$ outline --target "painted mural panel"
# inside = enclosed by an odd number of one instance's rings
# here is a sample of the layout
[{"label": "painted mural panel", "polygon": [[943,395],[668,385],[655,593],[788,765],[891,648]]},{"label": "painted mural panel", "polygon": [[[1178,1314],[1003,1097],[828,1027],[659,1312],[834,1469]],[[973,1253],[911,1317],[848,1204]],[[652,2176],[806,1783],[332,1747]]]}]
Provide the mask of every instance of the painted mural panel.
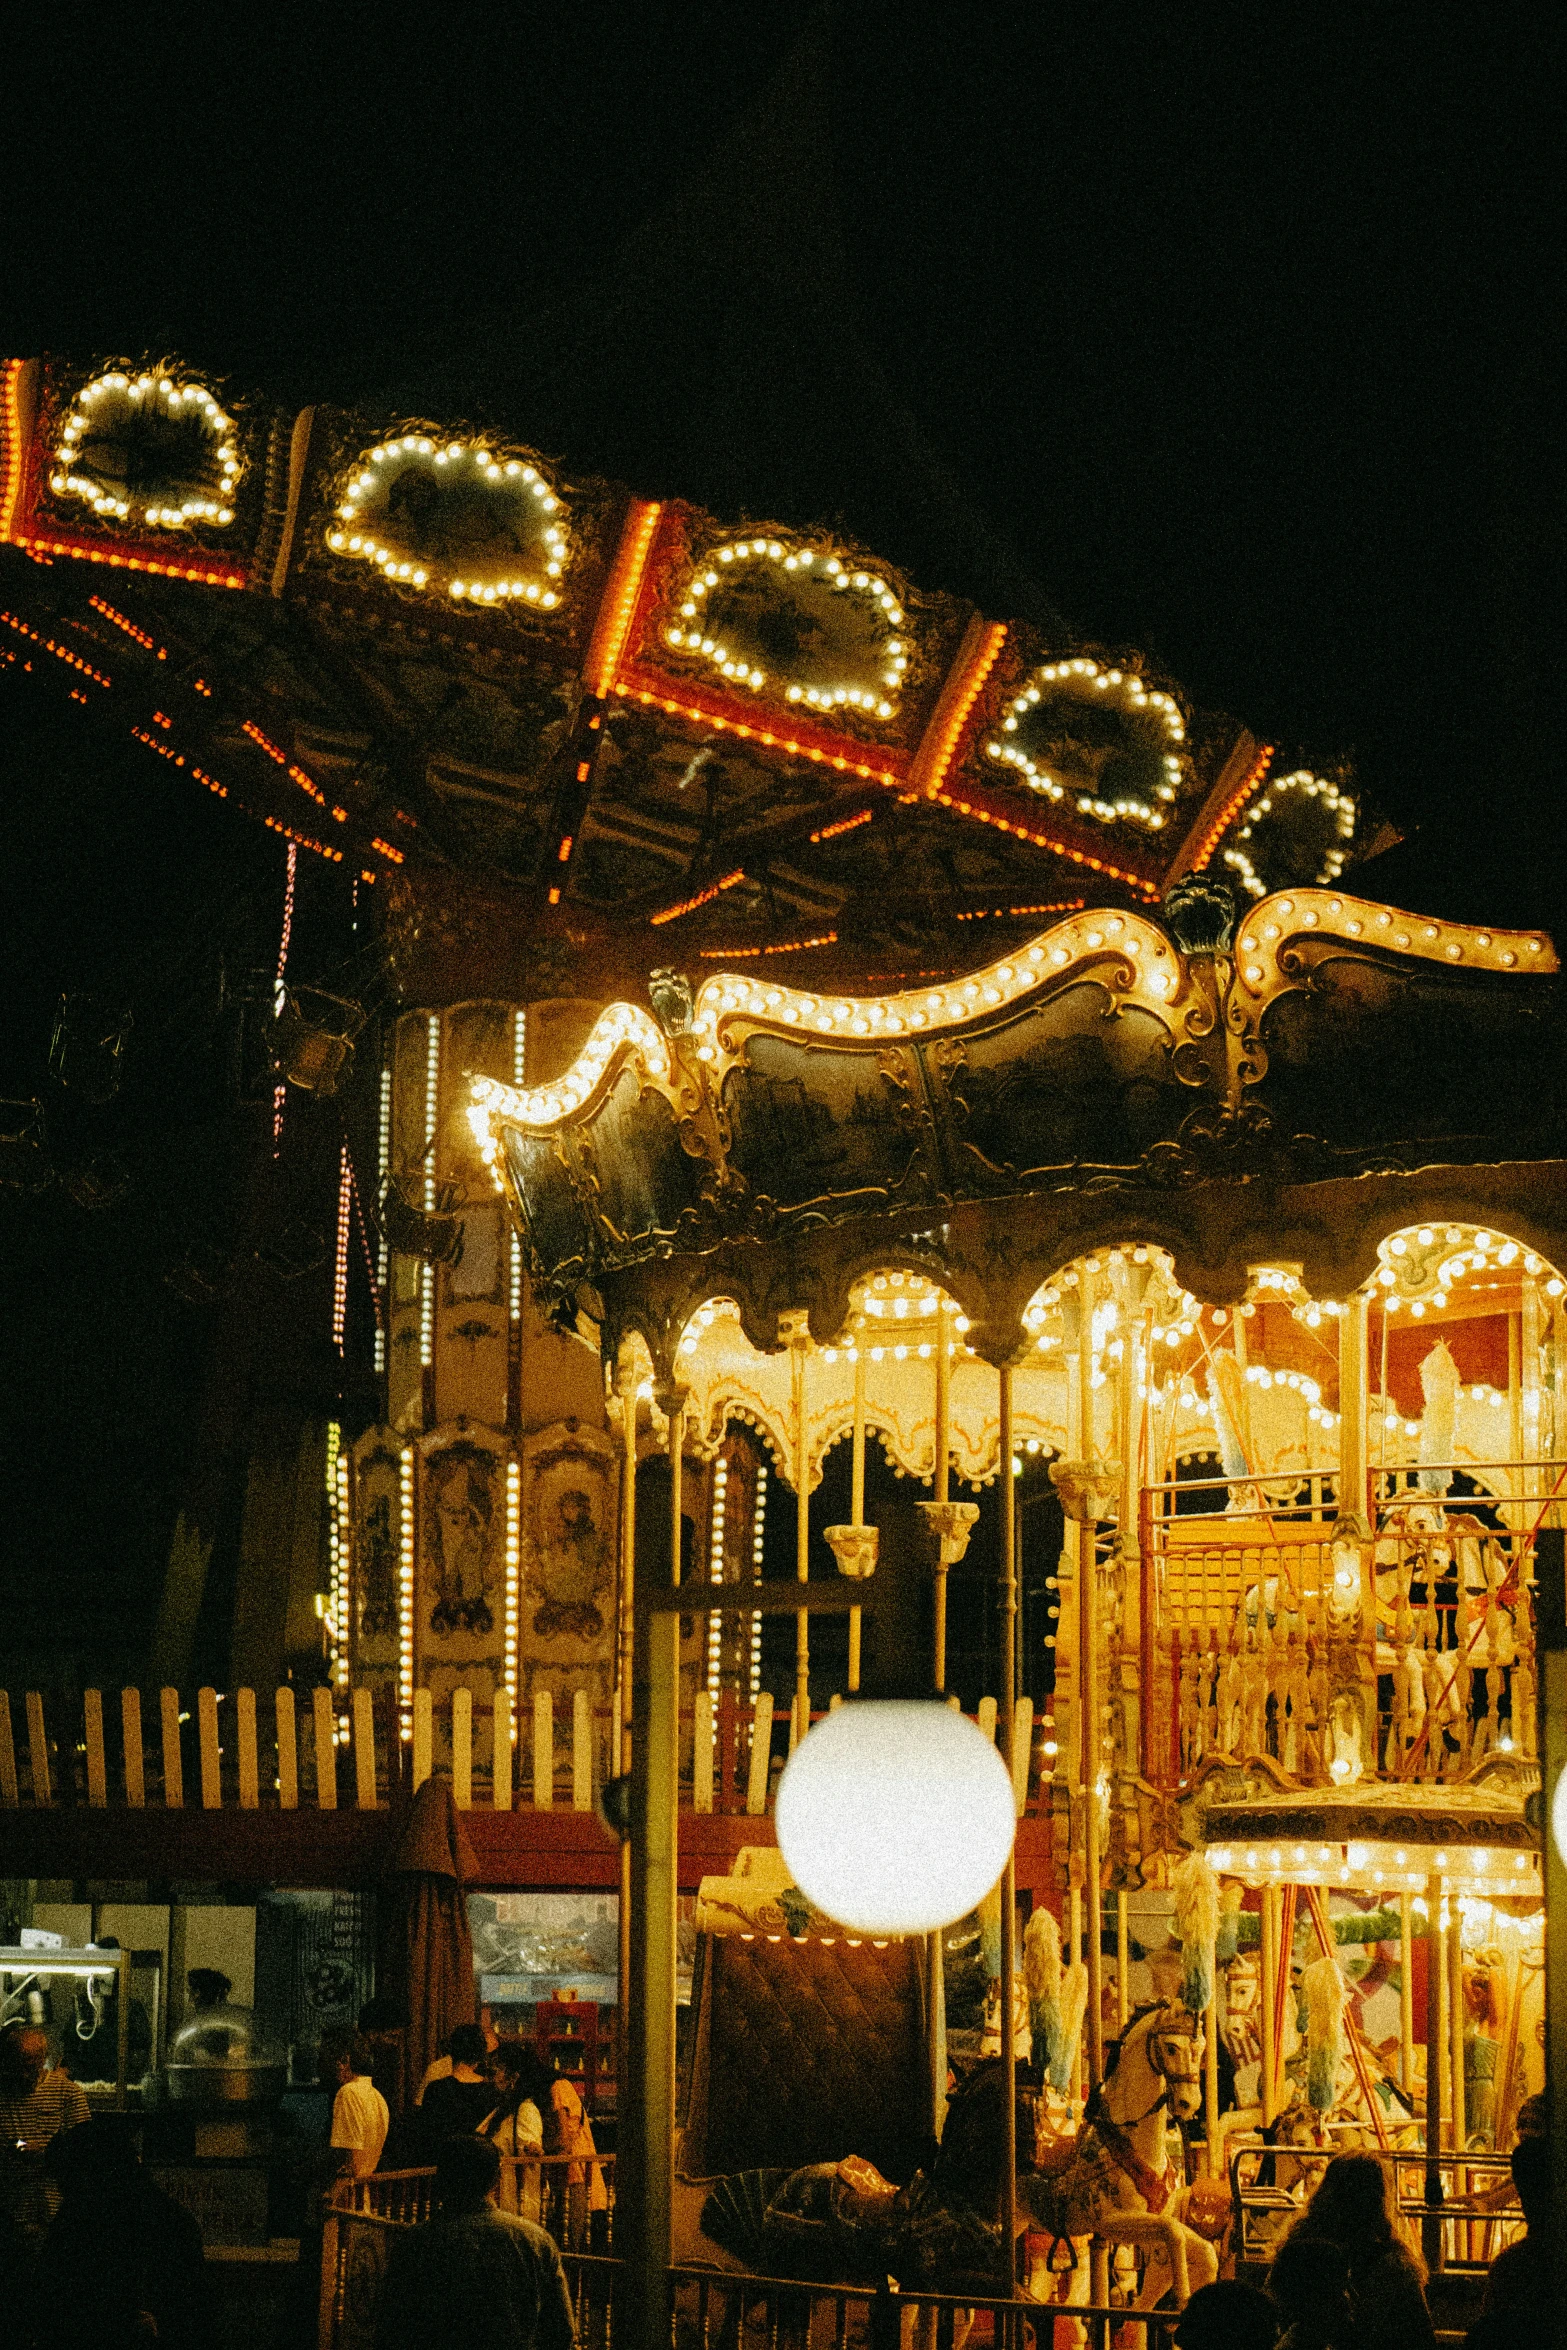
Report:
[{"label": "painted mural panel", "polygon": [[461,1685],[473,1690],[476,1704],[487,1706],[504,1674],[506,1562],[506,1472],[511,1453],[504,1437],[484,1428],[452,1422],[420,1440],[415,1592],[415,1650],[417,1679],[440,1699]]},{"label": "painted mural panel", "polygon": [[353,1577],[351,1634],[356,1682],[369,1686],[396,1684],[400,1627],[400,1571],[403,1539],[402,1440],[393,1428],[368,1429],[353,1448],[351,1489]]},{"label": "painted mural panel", "polygon": [[568,1734],[575,1691],[586,1687],[594,1707],[596,1770],[604,1769],[602,1749],[613,1682],[618,1504],[616,1447],[602,1431],[564,1420],[527,1437],[523,1449],[519,1700],[525,1717],[538,1690],[548,1690],[554,1699],[557,1725]]}]

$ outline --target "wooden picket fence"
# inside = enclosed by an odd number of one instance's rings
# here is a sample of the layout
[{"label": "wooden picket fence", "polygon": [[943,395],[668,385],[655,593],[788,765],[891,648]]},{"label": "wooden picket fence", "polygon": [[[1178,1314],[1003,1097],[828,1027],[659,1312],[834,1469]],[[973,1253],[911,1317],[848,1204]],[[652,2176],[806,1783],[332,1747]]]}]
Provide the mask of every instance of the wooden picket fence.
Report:
[{"label": "wooden picket fence", "polygon": [[[172,1687],[157,1692],[150,1737],[139,1688],[118,1692],[118,1738],[109,1735],[105,1692],[88,1688],[79,1705],[29,1689],[22,1694],[22,1735],[18,1739],[11,1694],[0,1688],[0,1809],[53,1807],[278,1810],[380,1809],[399,1788],[415,1789],[438,1770],[449,1774],[458,1809],[591,1811],[604,1778],[613,1772],[613,1722],[582,1688],[572,1694],[569,1718],[558,1723],[552,1692],[536,1693],[526,1746],[504,1690],[482,1713],[462,1687],[438,1704],[430,1690],[417,1690],[404,1710],[385,1687],[298,1691],[286,1684],[273,1692],[199,1690],[190,1709]],[[764,1691],[747,1710],[730,1695],[702,1691],[683,1718],[681,1804],[693,1812],[762,1815],[769,1809],[774,1770],[774,1700]],[[1032,1777],[1033,1709],[1025,1700],[1011,1723],[1010,1754],[1019,1817],[1039,1798]],[[997,1702],[983,1698],[976,1719],[990,1737],[997,1735]]]}]

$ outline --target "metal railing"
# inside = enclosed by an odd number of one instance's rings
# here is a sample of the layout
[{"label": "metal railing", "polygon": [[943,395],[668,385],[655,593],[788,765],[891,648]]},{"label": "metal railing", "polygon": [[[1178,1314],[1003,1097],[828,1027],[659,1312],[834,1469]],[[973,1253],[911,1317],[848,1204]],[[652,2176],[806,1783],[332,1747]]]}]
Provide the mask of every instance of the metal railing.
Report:
[{"label": "metal railing", "polygon": [[[1179,2312],[1015,2301],[898,2288],[886,2279],[880,2287],[753,2276],[678,2265],[669,2271],[669,2338],[672,2350],[969,2350],[1053,2350],[1058,2321],[1079,2324],[1091,2350],[1170,2350]],[[333,2222],[328,2258],[324,2261],[318,2350],[373,2350],[376,2310],[391,2242],[406,2224],[376,2213],[344,2213]],[[565,2250],[562,2257],[573,2307],[579,2350],[610,2350],[616,2338],[621,2262],[611,2257]]]},{"label": "metal railing", "polygon": [[[1428,2201],[1425,2153],[1396,2151],[1378,2157],[1393,2174],[1395,2206],[1413,2242],[1424,2242],[1433,2268],[1461,2275],[1482,2273],[1501,2250],[1521,2237],[1525,2224],[1506,2154],[1446,2152],[1437,2161],[1442,2200]],[[1235,2221],[1234,2250],[1238,2264],[1266,2266],[1294,2219],[1305,2206],[1337,2148],[1303,2149],[1254,2145],[1236,2149],[1229,2164]]]}]

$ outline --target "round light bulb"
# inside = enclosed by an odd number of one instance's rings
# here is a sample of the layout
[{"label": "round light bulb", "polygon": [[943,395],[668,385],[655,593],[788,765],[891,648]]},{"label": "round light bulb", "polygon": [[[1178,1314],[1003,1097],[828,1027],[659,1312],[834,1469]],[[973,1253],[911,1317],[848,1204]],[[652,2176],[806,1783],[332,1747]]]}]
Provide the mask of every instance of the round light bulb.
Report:
[{"label": "round light bulb", "polygon": [[1559,1857],[1567,1866],[1567,1770],[1563,1770],[1558,1777],[1551,1808],[1552,1827]]},{"label": "round light bulb", "polygon": [[937,1699],[861,1700],[834,1709],[808,1733],[787,1764],[776,1795],[776,1833],[794,1880],[818,1908],[841,1925],[869,1934],[922,1933],[952,1923],[969,1912],[998,1880],[1014,1839],[1016,1821],[1012,1780],[995,1745],[972,1722]]}]

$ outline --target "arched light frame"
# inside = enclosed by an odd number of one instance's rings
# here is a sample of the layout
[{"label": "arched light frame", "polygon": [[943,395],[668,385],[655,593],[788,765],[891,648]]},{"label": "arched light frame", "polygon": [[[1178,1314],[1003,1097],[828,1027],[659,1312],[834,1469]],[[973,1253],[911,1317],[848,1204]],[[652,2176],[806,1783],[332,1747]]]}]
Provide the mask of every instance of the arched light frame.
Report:
[{"label": "arched light frame", "polygon": [[1274,804],[1278,796],[1292,792],[1323,800],[1336,825],[1340,845],[1330,849],[1316,878],[1317,885],[1330,886],[1341,874],[1355,830],[1358,812],[1356,799],[1327,778],[1319,777],[1309,770],[1299,769],[1270,782],[1262,797],[1251,804],[1233,842],[1222,851],[1222,862],[1234,872],[1247,892],[1255,899],[1266,895],[1267,884],[1257,872],[1244,844],[1252,840],[1259,822],[1275,812]]},{"label": "arched light frame", "polygon": [[984,743],[987,757],[1016,769],[1029,788],[1054,801],[1072,799],[1077,811],[1107,823],[1131,821],[1152,830],[1163,829],[1165,812],[1142,801],[1106,802],[1083,793],[1029,753],[1016,738],[1029,715],[1053,688],[1086,701],[1075,689],[1085,686],[1131,714],[1151,713],[1163,726],[1168,746],[1162,757],[1163,778],[1155,796],[1165,804],[1179,796],[1184,772],[1185,720],[1173,694],[1147,684],[1137,669],[1114,666],[1081,656],[1041,665],[1008,706],[998,732]]},{"label": "arched light frame", "polygon": [[[561,602],[561,584],[569,556],[564,501],[532,457],[477,434],[442,439],[428,431],[412,430],[374,444],[360,456],[339,488],[335,517],[325,535],[331,552],[373,566],[391,585],[446,594],[452,600],[486,607],[515,603],[551,611]],[[516,575],[489,576],[487,565],[447,566],[407,555],[391,545],[360,517],[363,505],[410,460],[456,486],[488,491],[512,491],[537,506],[542,560],[530,567],[519,563]],[[483,568],[483,578],[468,574]]]},{"label": "arched light frame", "polygon": [[[891,720],[911,657],[902,597],[882,572],[830,547],[763,535],[718,544],[699,560],[685,582],[674,620],[664,628],[664,640],[672,649],[703,660],[727,681],[756,694],[766,693],[825,715],[846,708],[865,718]],[[709,598],[736,569],[759,563],[776,566],[784,579],[828,583],[833,591],[869,600],[876,623],[885,630],[878,656],[883,663],[876,691],[840,679],[823,684],[802,676],[774,675],[714,635],[705,608]]]},{"label": "arched light frame", "polygon": [[[55,495],[85,502],[100,521],[128,521],[159,530],[226,529],[234,521],[234,500],[245,465],[233,420],[201,380],[178,372],[111,369],[83,384],[71,403],[53,456],[49,484]],[[155,409],[173,422],[194,424],[210,443],[210,459],[221,476],[216,496],[186,495],[176,504],[143,502],[131,494],[115,495],[75,467],[80,463],[83,444],[105,402],[118,396],[133,409]]]}]

